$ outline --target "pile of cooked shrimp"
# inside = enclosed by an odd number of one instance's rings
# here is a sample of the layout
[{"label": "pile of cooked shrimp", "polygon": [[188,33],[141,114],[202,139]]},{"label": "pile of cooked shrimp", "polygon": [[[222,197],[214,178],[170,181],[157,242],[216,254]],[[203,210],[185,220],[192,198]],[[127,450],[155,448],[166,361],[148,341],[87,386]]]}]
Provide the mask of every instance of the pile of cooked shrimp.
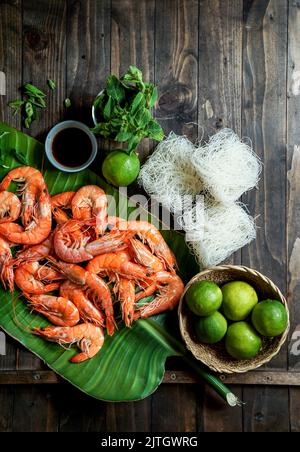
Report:
[{"label": "pile of cooked shrimp", "polygon": [[[76,192],[65,192],[51,197],[41,172],[31,167],[19,167],[12,170],[5,176],[0,185],[0,275],[3,286],[13,292],[15,284],[27,300],[29,308],[46,317],[53,326],[32,329],[32,333],[64,346],[76,343],[80,351],[70,361],[76,363],[84,361],[96,355],[104,343],[104,327],[109,335],[113,335],[117,327],[115,319],[116,303],[120,308],[123,320],[128,328],[134,320],[151,316],[173,308],[177,305],[184,289],[183,283],[176,273],[176,262],[173,254],[155,226],[145,221],[129,221],[107,215],[107,197],[102,189],[94,185],[84,186]],[[17,194],[7,191],[12,181],[18,184]],[[152,295],[155,299],[141,306],[137,301]],[[20,247],[13,258],[11,249],[16,246]]]}]

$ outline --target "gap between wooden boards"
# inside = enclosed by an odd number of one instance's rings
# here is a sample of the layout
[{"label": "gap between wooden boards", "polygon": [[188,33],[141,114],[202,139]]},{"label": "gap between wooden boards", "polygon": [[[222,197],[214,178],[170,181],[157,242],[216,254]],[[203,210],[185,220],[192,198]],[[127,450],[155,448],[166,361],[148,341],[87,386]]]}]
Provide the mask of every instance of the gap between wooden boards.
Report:
[{"label": "gap between wooden boards", "polygon": [[[292,386],[300,386],[300,371],[255,371],[244,374],[224,375],[220,375],[221,380],[227,384],[258,385],[269,385]],[[0,371],[0,385],[16,385],[39,384],[57,384],[64,383],[64,380],[58,376],[55,372],[49,370],[41,371],[35,371],[31,370],[23,371]],[[170,370],[165,373],[163,383],[172,384],[172,383],[181,384],[198,384],[201,382],[194,374],[183,371],[176,371]]]}]

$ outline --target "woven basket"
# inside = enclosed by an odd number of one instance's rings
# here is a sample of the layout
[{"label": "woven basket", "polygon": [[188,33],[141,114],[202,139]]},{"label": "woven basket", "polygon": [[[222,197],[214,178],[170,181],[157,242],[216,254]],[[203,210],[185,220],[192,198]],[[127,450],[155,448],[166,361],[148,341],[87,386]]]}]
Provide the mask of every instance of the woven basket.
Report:
[{"label": "woven basket", "polygon": [[277,354],[285,341],[287,337],[289,329],[289,322],[286,330],[282,335],[275,338],[263,338],[263,344],[262,349],[259,354],[255,358],[248,360],[235,360],[227,353],[223,341],[217,344],[211,345],[199,343],[196,338],[193,328],[192,321],[192,316],[185,302],[185,294],[189,287],[196,281],[207,280],[213,281],[221,286],[226,283],[235,280],[241,280],[247,282],[254,287],[258,294],[259,300],[268,298],[280,300],[285,306],[288,313],[288,308],[286,300],[277,286],[271,280],[254,270],[241,266],[224,265],[211,268],[196,275],[187,285],[181,298],[178,310],[180,330],[182,337],[185,342],[187,347],[195,357],[214,371],[221,373],[241,373],[255,369],[268,362]]}]

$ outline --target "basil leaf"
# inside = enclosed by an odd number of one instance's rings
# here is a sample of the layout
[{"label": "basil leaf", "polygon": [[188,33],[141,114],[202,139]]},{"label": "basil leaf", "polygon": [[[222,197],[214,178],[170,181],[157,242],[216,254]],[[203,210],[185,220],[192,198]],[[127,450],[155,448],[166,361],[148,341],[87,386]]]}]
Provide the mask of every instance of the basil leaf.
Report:
[{"label": "basil leaf", "polygon": [[124,88],[116,76],[112,75],[108,77],[106,87],[106,91],[108,95],[109,96],[113,99],[120,103],[124,100],[125,96],[125,92]]},{"label": "basil leaf", "polygon": [[25,94],[26,94],[29,96],[45,98],[46,96],[46,94],[35,86],[31,84],[25,84],[24,87]]},{"label": "basil leaf", "polygon": [[14,116],[20,111],[25,102],[21,100],[14,100],[16,101],[9,102],[8,106],[14,110],[13,115]]},{"label": "basil leaf", "polygon": [[142,110],[139,110],[134,119],[138,127],[142,129],[145,128],[152,119],[152,115],[150,111],[148,109],[144,108],[140,109]]},{"label": "basil leaf", "polygon": [[105,102],[105,97],[106,97],[105,93],[103,93],[96,97],[96,98],[93,104],[94,108],[97,109],[102,110],[104,108]]},{"label": "basil leaf", "polygon": [[28,101],[27,103],[26,101],[25,108],[25,112],[28,118],[32,118],[34,114],[32,103]]},{"label": "basil leaf", "polygon": [[132,137],[128,142],[128,148],[127,146],[128,152],[133,152],[131,151],[135,150],[139,143],[140,143],[141,139],[140,137],[135,135],[136,136],[132,136]]},{"label": "basil leaf", "polygon": [[43,98],[35,97],[30,96],[29,99],[29,100],[31,103],[31,104],[36,106],[40,108],[46,108],[46,104],[44,99]]},{"label": "basil leaf", "polygon": [[104,119],[109,120],[111,119],[112,115],[115,106],[114,99],[111,97],[110,96],[104,108],[103,113]]},{"label": "basil leaf", "polygon": [[130,109],[130,113],[133,115],[135,114],[137,110],[145,106],[145,98],[143,93],[141,92],[139,92],[134,98],[131,105]]},{"label": "basil leaf", "polygon": [[164,138],[164,134],[163,130],[158,122],[154,120],[151,120],[148,124],[148,137],[158,141],[160,141]]},{"label": "basil leaf", "polygon": [[110,137],[111,133],[110,124],[108,123],[99,123],[92,129],[91,129],[94,134],[98,134],[101,135],[106,138]]},{"label": "basil leaf", "polygon": [[141,71],[135,66],[130,66],[128,70],[124,76],[123,77],[124,80],[130,81],[139,82],[143,84],[143,76]]},{"label": "basil leaf", "polygon": [[121,142],[125,142],[131,139],[133,135],[131,132],[124,130],[120,130],[120,131],[115,138],[116,141]]},{"label": "basil leaf", "polygon": [[149,102],[149,107],[152,108],[154,107],[158,99],[158,92],[157,87],[153,86],[153,88],[151,96]]},{"label": "basil leaf", "polygon": [[28,118],[25,118],[24,123],[25,127],[28,129],[29,129],[32,123],[32,119],[30,117],[26,117]]},{"label": "basil leaf", "polygon": [[47,83],[48,85],[51,90],[55,90],[56,88],[56,84],[53,80],[49,79],[48,78]]}]

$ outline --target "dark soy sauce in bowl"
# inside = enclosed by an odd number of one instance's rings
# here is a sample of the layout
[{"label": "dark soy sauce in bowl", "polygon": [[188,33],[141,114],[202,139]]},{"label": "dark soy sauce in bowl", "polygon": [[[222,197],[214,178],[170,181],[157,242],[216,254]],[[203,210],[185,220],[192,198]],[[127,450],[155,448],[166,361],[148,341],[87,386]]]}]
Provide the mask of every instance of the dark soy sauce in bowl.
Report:
[{"label": "dark soy sauce in bowl", "polygon": [[60,131],[54,136],[52,144],[52,153],[55,160],[61,165],[72,168],[80,167],[86,163],[91,157],[93,149],[93,145],[89,136],[85,131],[75,127],[68,127]]}]

